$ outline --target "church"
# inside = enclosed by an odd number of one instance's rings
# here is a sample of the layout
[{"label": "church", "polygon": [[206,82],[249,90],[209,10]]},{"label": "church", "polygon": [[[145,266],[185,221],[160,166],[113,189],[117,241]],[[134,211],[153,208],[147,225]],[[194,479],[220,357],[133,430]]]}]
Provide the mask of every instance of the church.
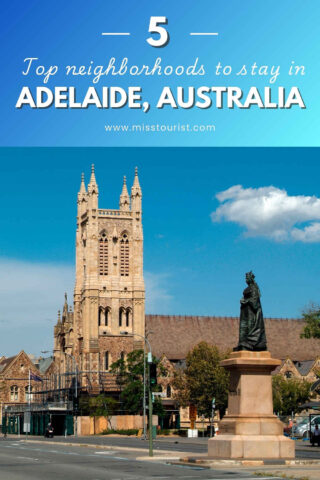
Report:
[{"label": "church", "polygon": [[[205,340],[223,350],[233,349],[238,339],[239,321],[238,317],[145,315],[145,289],[143,273],[142,191],[136,167],[133,184],[129,195],[125,176],[119,200],[119,210],[101,209],[98,203],[99,190],[93,165],[90,180],[86,187],[83,174],[77,201],[76,258],[76,266],[73,308],[69,306],[66,298],[62,313],[58,315],[58,320],[54,330],[54,356],[56,369],[61,373],[72,370],[75,361],[80,376],[79,380],[82,387],[89,386],[92,393],[98,393],[111,388],[108,371],[112,363],[137,348],[143,348],[143,337],[147,334],[154,355],[160,358],[164,357],[172,364],[181,364],[190,350],[201,341]],[[284,360],[289,357],[292,361],[303,362],[314,359],[320,349],[320,340],[308,340],[299,338],[304,322],[300,319],[265,318],[268,347],[273,357]]]}]

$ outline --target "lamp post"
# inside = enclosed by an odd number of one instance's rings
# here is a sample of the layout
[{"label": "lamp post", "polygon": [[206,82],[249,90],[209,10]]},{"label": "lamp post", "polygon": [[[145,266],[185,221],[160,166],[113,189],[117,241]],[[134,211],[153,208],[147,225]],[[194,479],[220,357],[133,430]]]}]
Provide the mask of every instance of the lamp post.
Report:
[{"label": "lamp post", "polygon": [[[144,366],[143,375],[143,419],[144,441],[146,438],[146,424],[145,420],[146,414],[146,370],[145,366],[146,348],[147,343],[149,351],[148,354],[148,368],[149,378],[150,380],[150,363],[152,363],[152,351],[150,343],[147,337],[136,333],[132,334],[141,338],[144,340],[144,355],[143,368]],[[153,448],[152,427],[152,398],[151,385],[149,381],[149,456],[153,456]],[[121,331],[120,334],[126,335],[130,332],[125,331]]]}]

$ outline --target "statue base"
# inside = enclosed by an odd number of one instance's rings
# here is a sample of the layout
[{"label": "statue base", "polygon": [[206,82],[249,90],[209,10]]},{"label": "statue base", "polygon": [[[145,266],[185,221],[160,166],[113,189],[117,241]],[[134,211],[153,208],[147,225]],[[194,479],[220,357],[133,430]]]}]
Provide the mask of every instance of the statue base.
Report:
[{"label": "statue base", "polygon": [[208,441],[208,455],[215,458],[234,459],[289,459],[295,457],[295,442],[283,435],[283,424],[273,413],[271,372],[282,362],[272,358],[270,352],[266,351],[254,352],[242,350],[231,353],[229,358],[221,362],[221,366],[230,371],[230,389],[228,399],[228,413],[219,424],[219,435]]}]

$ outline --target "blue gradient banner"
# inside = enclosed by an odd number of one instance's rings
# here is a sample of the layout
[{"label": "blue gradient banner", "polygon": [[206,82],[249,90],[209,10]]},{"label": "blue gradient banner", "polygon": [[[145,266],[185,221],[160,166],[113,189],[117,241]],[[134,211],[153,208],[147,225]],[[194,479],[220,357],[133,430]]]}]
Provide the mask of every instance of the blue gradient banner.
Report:
[{"label": "blue gradient banner", "polygon": [[[319,103],[318,80],[320,72],[319,39],[320,4],[318,0],[270,0],[266,2],[255,0],[220,0],[134,1],[130,0],[112,1],[22,1],[12,0],[4,3],[1,19],[1,105],[2,121],[0,145],[5,146],[319,146]],[[166,23],[160,23],[151,17],[166,17]],[[97,108],[95,95],[99,96],[103,108]],[[287,99],[293,87],[292,104]],[[159,48],[151,43],[161,43],[162,37],[164,45]],[[41,100],[46,107],[40,109]]]}]

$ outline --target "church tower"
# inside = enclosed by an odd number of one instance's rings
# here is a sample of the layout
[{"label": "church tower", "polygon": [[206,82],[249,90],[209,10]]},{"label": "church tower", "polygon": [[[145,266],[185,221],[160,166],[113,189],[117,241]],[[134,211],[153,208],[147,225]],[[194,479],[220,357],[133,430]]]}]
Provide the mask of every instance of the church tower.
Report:
[{"label": "church tower", "polygon": [[[112,363],[136,348],[141,348],[143,341],[139,335],[145,335],[145,291],[143,273],[143,240],[141,203],[142,193],[136,168],[130,199],[126,183],[126,176],[124,180],[118,210],[99,208],[98,203],[99,190],[95,175],[94,165],[92,165],[90,181],[86,189],[83,174],[78,197],[76,244],[76,275],[74,292],[73,341],[72,355],[76,358],[79,371],[87,372],[85,376],[93,386],[98,385],[100,373],[107,371]],[[57,341],[56,345],[64,343]]]}]

